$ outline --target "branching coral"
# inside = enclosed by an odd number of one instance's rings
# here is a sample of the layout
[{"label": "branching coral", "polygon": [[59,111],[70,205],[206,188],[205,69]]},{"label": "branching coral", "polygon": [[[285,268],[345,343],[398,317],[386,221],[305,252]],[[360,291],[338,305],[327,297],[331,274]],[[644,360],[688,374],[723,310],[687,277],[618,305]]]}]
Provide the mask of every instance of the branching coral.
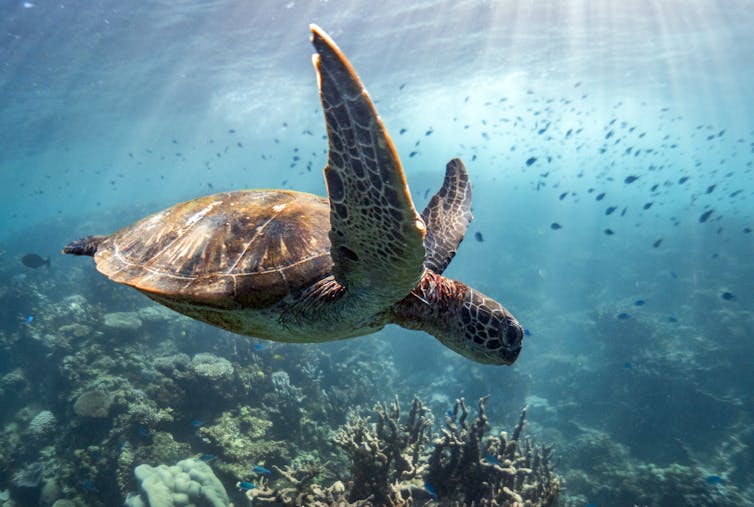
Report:
[{"label": "branching coral", "polygon": [[521,436],[525,423],[526,408],[522,411],[519,421],[510,437],[506,432],[485,438],[489,430],[484,397],[479,402],[479,412],[471,422],[464,400],[457,400],[431,450],[427,450],[433,418],[427,408],[415,397],[408,414],[402,421],[397,400],[389,405],[379,404],[374,408],[375,423],[353,412],[333,437],[351,459],[350,479],[346,485],[338,481],[326,488],[315,483],[319,470],[313,467],[274,469],[292,486],[281,489],[274,489],[264,481],[246,495],[258,504],[292,507],[304,505],[382,506],[399,507],[440,502],[445,505],[511,506],[548,506],[554,504],[561,483],[550,467],[551,448],[537,447]]},{"label": "branching coral", "polygon": [[467,421],[468,413],[463,399],[457,400],[453,410],[449,412],[445,427],[434,441],[434,449],[429,460],[429,473],[426,481],[439,497],[460,505],[468,504],[504,506],[547,506],[553,504],[559,492],[560,481],[552,472],[550,463],[552,450],[548,447],[536,447],[528,439],[521,441],[521,434],[525,424],[526,407],[522,411],[519,421],[510,437],[503,431],[498,437],[490,436],[485,443],[483,439],[489,428],[486,413],[486,397],[480,400],[478,414],[470,425]]}]

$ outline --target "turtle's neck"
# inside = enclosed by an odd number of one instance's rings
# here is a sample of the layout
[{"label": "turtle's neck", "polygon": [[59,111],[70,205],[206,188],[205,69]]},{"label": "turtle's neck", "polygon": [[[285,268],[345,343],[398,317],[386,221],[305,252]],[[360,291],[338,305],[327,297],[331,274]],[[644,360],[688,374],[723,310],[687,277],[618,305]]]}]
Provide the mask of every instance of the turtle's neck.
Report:
[{"label": "turtle's neck", "polygon": [[446,278],[427,269],[413,292],[389,309],[388,320],[405,328],[424,331],[432,335],[447,347],[468,358],[478,362],[490,364],[511,364],[520,352],[523,330],[514,317],[498,302],[458,281]]},{"label": "turtle's neck", "polygon": [[392,316],[391,321],[405,328],[425,331],[435,336],[445,333],[454,327],[456,317],[455,301],[463,301],[469,289],[465,284],[439,275],[427,269],[418,284],[418,285],[407,297],[392,307]]}]

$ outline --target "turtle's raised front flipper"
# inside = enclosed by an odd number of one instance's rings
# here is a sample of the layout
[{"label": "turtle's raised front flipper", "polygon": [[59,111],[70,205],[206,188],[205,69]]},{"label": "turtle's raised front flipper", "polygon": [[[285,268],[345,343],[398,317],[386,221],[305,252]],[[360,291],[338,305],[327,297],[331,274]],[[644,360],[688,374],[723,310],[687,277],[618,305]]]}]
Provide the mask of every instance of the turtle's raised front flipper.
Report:
[{"label": "turtle's raised front flipper", "polygon": [[472,194],[470,181],[464,163],[456,157],[447,164],[445,177],[442,187],[431,199],[422,213],[422,218],[427,226],[427,232],[424,241],[426,252],[425,267],[441,275],[455,255],[458,247],[461,242],[472,219],[471,206]]},{"label": "turtle's raised front flipper", "polygon": [[108,236],[98,235],[91,235],[72,242],[65,246],[62,250],[63,254],[81,255],[88,256],[94,256],[100,243]]},{"label": "turtle's raised front flipper", "polygon": [[329,155],[325,173],[331,209],[331,253],[335,278],[349,290],[364,296],[363,301],[380,308],[400,300],[415,287],[423,272],[425,224],[414,208],[399,159],[391,140],[366,91],[347,59],[325,32],[311,24],[313,44],[317,52],[313,59],[316,70],[329,141]]}]

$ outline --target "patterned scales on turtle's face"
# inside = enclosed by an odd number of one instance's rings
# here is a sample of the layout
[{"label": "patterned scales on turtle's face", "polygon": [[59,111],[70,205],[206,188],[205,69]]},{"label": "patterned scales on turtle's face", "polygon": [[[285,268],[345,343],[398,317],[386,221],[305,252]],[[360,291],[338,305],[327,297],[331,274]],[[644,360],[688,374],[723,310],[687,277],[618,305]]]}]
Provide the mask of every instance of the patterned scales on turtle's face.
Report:
[{"label": "patterned scales on turtle's face", "polygon": [[329,200],[296,191],[244,190],[207,196],[175,205],[108,236],[90,236],[66,245],[64,253],[94,256],[97,269],[114,281],[133,287],[174,310],[237,333],[280,341],[309,342],[333,340],[371,333],[390,323],[427,331],[451,349],[476,361],[495,364],[512,364],[521,349],[523,330],[514,317],[498,302],[442,274],[456,252],[471,219],[471,187],[464,163],[455,158],[447,166],[443,186],[420,216],[414,208],[401,163],[390,138],[360,80],[345,56],[321,29],[311,25],[314,60],[329,139],[329,157],[324,171]]}]

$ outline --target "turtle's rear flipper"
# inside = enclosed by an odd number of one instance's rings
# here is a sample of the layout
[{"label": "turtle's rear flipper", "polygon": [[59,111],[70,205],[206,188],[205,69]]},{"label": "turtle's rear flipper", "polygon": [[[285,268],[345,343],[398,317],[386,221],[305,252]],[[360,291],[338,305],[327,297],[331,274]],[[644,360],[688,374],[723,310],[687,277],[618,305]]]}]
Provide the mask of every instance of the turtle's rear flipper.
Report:
[{"label": "turtle's rear flipper", "polygon": [[108,236],[98,235],[91,235],[72,242],[65,246],[62,251],[63,254],[94,256],[100,243]]}]

